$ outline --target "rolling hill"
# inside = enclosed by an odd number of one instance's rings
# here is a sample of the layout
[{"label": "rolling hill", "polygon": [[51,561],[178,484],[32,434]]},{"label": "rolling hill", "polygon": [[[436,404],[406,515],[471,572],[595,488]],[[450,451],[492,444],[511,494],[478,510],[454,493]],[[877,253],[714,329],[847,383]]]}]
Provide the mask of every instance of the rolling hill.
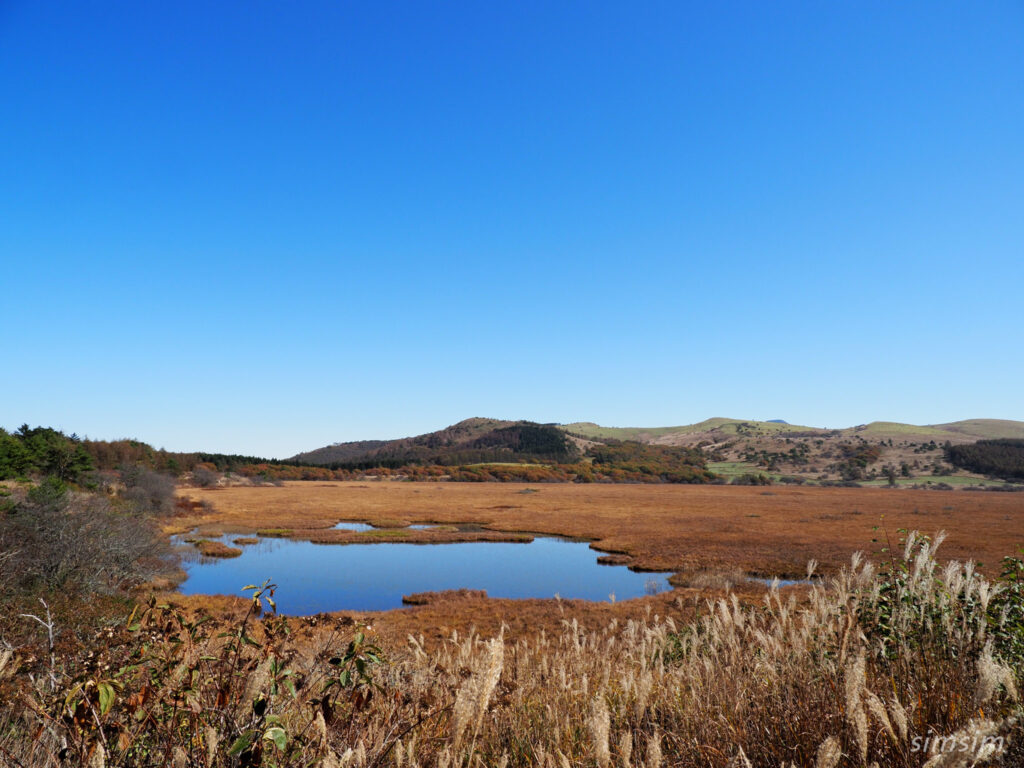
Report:
[{"label": "rolling hill", "polygon": [[715,442],[736,437],[771,437],[800,436],[885,438],[950,441],[955,443],[984,439],[1009,438],[1024,439],[1024,422],[992,419],[974,419],[943,424],[922,426],[902,423],[881,421],[840,429],[828,429],[796,425],[777,420],[768,421],[744,420],[717,417],[689,425],[666,427],[608,427],[589,422],[579,422],[562,425],[563,429],[572,434],[591,439],[610,438],[662,444],[681,444],[704,440]]},{"label": "rolling hill", "polygon": [[1024,439],[1024,422],[995,419],[972,419],[934,426],[938,429],[964,435],[972,439]]},{"label": "rolling hill", "polygon": [[945,445],[962,445],[988,439],[1024,439],[1024,422],[992,419],[974,419],[935,425],[919,425],[881,421],[839,429],[826,429],[789,424],[779,420],[765,421],[713,418],[695,424],[671,427],[627,428],[606,427],[584,422],[562,425],[568,433],[593,440],[620,439],[658,445],[698,447],[713,459],[707,468],[727,478],[765,474],[777,478],[786,477],[793,481],[891,483],[899,484],[966,485],[984,483],[985,476],[954,467],[946,454]]},{"label": "rolling hill", "polygon": [[426,464],[455,465],[486,462],[519,461],[548,461],[564,463],[576,461],[582,454],[577,442],[558,426],[522,421],[509,421],[481,418],[470,418],[441,430],[417,436],[387,441],[367,441],[339,443],[296,455],[291,460],[337,468],[383,466],[397,467],[407,464]]},{"label": "rolling hill", "polygon": [[727,479],[763,475],[794,482],[852,482],[910,484],[976,484],[985,478],[953,467],[947,459],[945,447],[996,438],[1024,439],[1024,421],[974,419],[935,425],[918,425],[881,421],[839,429],[828,429],[792,424],[782,420],[760,421],[715,417],[694,424],[662,427],[608,427],[589,422],[558,424],[471,418],[432,433],[395,440],[343,442],[298,454],[291,460],[336,468],[398,467],[409,464],[461,465],[492,462],[534,462],[565,463],[593,461],[606,448],[624,443],[660,451],[700,449],[709,460],[707,468]]},{"label": "rolling hill", "polygon": [[579,422],[562,425],[563,429],[572,434],[591,439],[610,438],[660,444],[679,444],[709,438],[721,438],[739,435],[760,436],[790,434],[830,434],[830,430],[794,425],[778,421],[755,421],[715,417],[693,424],[681,426],[645,428],[641,427],[605,427],[589,422]]}]

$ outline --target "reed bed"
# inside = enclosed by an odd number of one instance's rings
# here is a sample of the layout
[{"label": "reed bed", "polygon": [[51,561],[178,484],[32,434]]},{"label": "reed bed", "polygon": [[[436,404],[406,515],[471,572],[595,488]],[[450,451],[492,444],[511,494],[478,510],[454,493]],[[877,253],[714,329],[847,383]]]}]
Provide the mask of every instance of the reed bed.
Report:
[{"label": "reed bed", "polygon": [[451,768],[466,766],[616,767],[701,766],[728,768],[795,766],[950,767],[1024,764],[1019,693],[1024,652],[1024,566],[1010,559],[1003,580],[988,581],[969,563],[938,563],[935,541],[912,534],[903,552],[881,571],[858,555],[835,577],[798,594],[770,589],[761,605],[744,605],[732,594],[709,601],[696,620],[683,626],[656,614],[589,632],[567,614],[560,633],[517,640],[455,635],[435,649],[417,637],[386,655],[362,635],[327,638],[321,648],[291,638],[286,620],[256,616],[273,592],[268,584],[254,589],[250,612],[228,628],[152,604],[125,627],[109,628],[108,654],[79,667],[42,657],[33,666],[10,650],[0,653],[0,675],[8,707],[0,734],[0,764],[15,766],[285,766]]}]

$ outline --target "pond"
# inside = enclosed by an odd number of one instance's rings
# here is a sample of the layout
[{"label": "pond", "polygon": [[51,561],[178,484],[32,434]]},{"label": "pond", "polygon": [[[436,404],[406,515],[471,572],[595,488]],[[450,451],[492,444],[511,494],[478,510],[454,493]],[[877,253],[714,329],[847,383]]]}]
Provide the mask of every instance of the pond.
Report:
[{"label": "pond", "polygon": [[180,586],[181,593],[241,595],[241,587],[271,579],[278,587],[275,597],[279,612],[290,615],[304,615],[341,610],[384,610],[401,607],[403,594],[463,588],[485,590],[491,598],[579,598],[595,601],[622,600],[669,589],[666,573],[636,573],[623,566],[598,565],[597,554],[587,543],[540,536],[529,543],[473,542],[430,544],[390,543],[352,544],[320,544],[276,538],[261,538],[258,544],[242,546],[231,543],[244,534],[230,534],[217,539],[231,546],[241,546],[242,556],[226,559],[201,557],[190,547],[182,548],[187,579]]},{"label": "pond", "polygon": [[[374,530],[378,530],[380,526],[376,526],[361,522],[352,522],[342,521],[332,527],[336,530],[348,530],[356,532],[362,532]],[[411,524],[400,528],[403,530],[424,530],[436,527],[431,524]]]}]

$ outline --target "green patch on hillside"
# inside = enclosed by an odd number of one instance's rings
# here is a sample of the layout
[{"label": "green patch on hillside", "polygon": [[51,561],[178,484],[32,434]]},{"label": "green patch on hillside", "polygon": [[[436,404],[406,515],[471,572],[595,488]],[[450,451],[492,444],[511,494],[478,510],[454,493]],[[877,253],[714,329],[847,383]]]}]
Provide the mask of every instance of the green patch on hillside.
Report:
[{"label": "green patch on hillside", "polygon": [[561,425],[561,429],[571,434],[593,439],[638,440],[642,441],[686,430],[686,427],[633,428],[607,427],[588,422],[581,422],[571,424]]},{"label": "green patch on hillside", "polygon": [[936,427],[924,426],[893,422],[878,421],[856,426],[841,430],[844,437],[857,436],[865,438],[883,438],[894,437],[904,439],[915,437],[923,439],[949,438],[948,432]]},{"label": "green patch on hillside", "polygon": [[741,462],[726,461],[722,462],[708,462],[707,466],[708,470],[727,479],[729,479],[747,474],[759,474],[764,473],[764,468],[748,462]]}]

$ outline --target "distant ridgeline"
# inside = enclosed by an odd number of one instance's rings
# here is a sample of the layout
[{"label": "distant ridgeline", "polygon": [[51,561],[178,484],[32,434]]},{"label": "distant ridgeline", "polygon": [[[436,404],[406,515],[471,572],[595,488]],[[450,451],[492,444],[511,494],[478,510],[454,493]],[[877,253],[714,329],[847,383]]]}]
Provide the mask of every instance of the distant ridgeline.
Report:
[{"label": "distant ridgeline", "polygon": [[705,457],[699,449],[652,445],[609,439],[601,444],[573,437],[554,425],[481,419],[470,419],[438,432],[392,441],[364,441],[331,446],[283,461],[243,455],[168,452],[137,440],[93,441],[45,427],[23,426],[12,434],[0,428],[0,480],[55,476],[66,482],[91,483],[99,479],[99,473],[139,466],[178,476],[201,468],[267,480],[342,480],[370,476],[467,481],[706,483],[717,477],[706,469]]},{"label": "distant ridgeline", "polygon": [[705,457],[699,449],[646,445],[636,442],[609,439],[597,444],[570,434],[557,425],[475,418],[466,420],[437,432],[380,443],[341,443],[294,456],[293,461],[319,465],[336,472],[356,472],[400,474],[415,479],[437,477],[467,481],[495,481],[656,482],[701,483],[714,481],[715,475],[707,470]]},{"label": "distant ridgeline", "polygon": [[[727,473],[804,471],[819,482],[831,475],[844,482],[864,479],[873,466],[889,461],[880,477],[926,472],[928,477],[949,474],[954,466],[973,473],[1015,482],[1024,482],[1024,422],[974,420],[927,427],[880,422],[842,430],[819,430],[773,422],[748,422],[719,418],[688,426],[650,429],[602,427],[588,422],[565,425],[472,418],[432,433],[393,440],[369,440],[335,444],[282,460],[243,455],[196,452],[169,452],[134,439],[95,441],[47,428],[24,425],[13,433],[0,429],[0,480],[53,476],[65,482],[106,483],[103,473],[140,466],[178,477],[190,472],[192,481],[216,482],[219,473],[229,473],[262,481],[295,480],[344,480],[371,477],[465,481],[703,483],[743,480]],[[751,478],[768,483],[773,480],[762,473]],[[724,474],[709,471],[708,459],[719,463],[711,465]]]},{"label": "distant ridgeline", "polygon": [[518,462],[523,461],[565,463],[574,463],[581,458],[581,451],[567,434],[556,426],[523,422],[511,423],[480,419],[470,419],[442,430],[414,437],[381,442],[371,445],[367,442],[338,444],[295,456],[299,462],[316,464],[333,469],[367,469],[379,467],[399,468],[408,465],[432,465],[451,466],[490,462]]},{"label": "distant ridgeline", "polygon": [[953,445],[946,448],[948,460],[955,465],[969,471],[1008,480],[1024,480],[1024,439],[994,439],[978,441],[970,444]]}]

